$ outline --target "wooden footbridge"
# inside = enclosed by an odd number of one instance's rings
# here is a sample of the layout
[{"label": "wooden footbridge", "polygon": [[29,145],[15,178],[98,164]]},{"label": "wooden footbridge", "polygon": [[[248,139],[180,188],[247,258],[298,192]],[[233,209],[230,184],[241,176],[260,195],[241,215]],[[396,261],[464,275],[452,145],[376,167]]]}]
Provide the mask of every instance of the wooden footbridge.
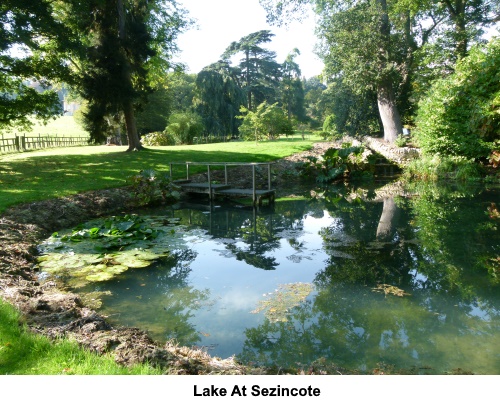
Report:
[{"label": "wooden footbridge", "polygon": [[[207,194],[211,201],[217,196],[228,197],[251,197],[253,205],[261,206],[263,200],[267,200],[269,204],[273,204],[275,197],[275,190],[271,188],[271,166],[274,162],[256,163],[218,162],[170,162],[170,175],[173,181],[181,187],[182,191],[189,193]],[[234,188],[228,181],[228,168],[237,166],[242,167],[248,167],[252,174],[252,188]],[[207,170],[207,182],[196,183],[191,181],[189,171],[191,166],[206,166]],[[256,184],[256,167],[263,167],[267,168],[267,189],[257,189]],[[183,165],[186,169],[186,177],[182,179],[173,179],[173,165]],[[217,183],[213,182],[212,177],[213,171],[215,167],[220,168],[224,167],[224,183]]]}]

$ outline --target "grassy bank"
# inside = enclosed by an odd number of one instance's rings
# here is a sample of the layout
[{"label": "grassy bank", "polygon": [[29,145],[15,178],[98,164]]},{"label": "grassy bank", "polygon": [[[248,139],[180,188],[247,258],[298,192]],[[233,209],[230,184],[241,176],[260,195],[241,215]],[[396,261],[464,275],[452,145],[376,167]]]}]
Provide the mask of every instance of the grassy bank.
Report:
[{"label": "grassy bank", "polygon": [[[307,150],[317,139],[312,136],[309,140],[293,139],[259,143],[251,142],[234,142],[200,145],[161,147],[153,147],[137,153],[124,153],[126,147],[110,146],[93,146],[46,150],[26,153],[12,154],[0,156],[0,213],[10,206],[29,202],[54,198],[86,191],[126,186],[127,178],[144,169],[153,168],[158,171],[169,172],[169,162],[197,161],[202,162],[256,162],[273,161],[300,151]],[[174,176],[184,176],[183,166],[174,166]],[[191,172],[206,170],[202,167],[193,167]]]},{"label": "grassy bank", "polygon": [[0,374],[23,375],[61,375],[65,374],[86,375],[143,375],[160,374],[160,371],[146,365],[138,365],[131,368],[120,367],[110,356],[100,356],[80,348],[77,343],[64,340],[53,342],[42,336],[31,333],[24,326],[20,326],[20,315],[12,306],[5,303],[0,299]]}]

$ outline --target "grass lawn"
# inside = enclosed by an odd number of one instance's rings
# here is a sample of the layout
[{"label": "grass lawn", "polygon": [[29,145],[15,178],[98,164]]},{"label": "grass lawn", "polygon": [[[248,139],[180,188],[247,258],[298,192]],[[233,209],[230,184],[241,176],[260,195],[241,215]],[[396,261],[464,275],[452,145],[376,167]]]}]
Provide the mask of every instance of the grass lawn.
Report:
[{"label": "grass lawn", "polygon": [[77,343],[64,340],[53,342],[40,335],[36,335],[28,331],[24,327],[20,327],[20,314],[10,305],[0,300],[0,375],[10,374],[15,375],[61,375],[65,374],[86,375],[123,375],[127,374],[136,375],[142,375],[161,374],[161,371],[145,365],[138,365],[129,369],[118,365],[111,356],[101,356],[80,348]]},{"label": "grass lawn", "polygon": [[[62,116],[50,121],[45,125],[36,121],[35,121],[31,131],[17,131],[17,133],[26,135],[27,136],[49,135],[53,136],[80,137],[87,137],[90,135],[74,120],[73,116]],[[10,131],[3,134],[5,139],[14,137],[16,132],[16,131]]]},{"label": "grass lawn", "polygon": [[[128,176],[137,174],[140,170],[152,168],[158,171],[169,172],[169,162],[260,162],[273,161],[300,151],[309,149],[314,142],[319,141],[319,137],[312,136],[305,141],[300,138],[263,142],[233,142],[198,145],[163,147],[150,147],[144,151],[133,153],[125,153],[126,147],[112,146],[90,146],[55,149],[13,154],[0,155],[0,213],[9,207],[17,204],[60,197],[85,191],[126,186]],[[185,166],[174,166],[174,178],[185,176]],[[207,170],[201,166],[190,167],[190,173]]]}]

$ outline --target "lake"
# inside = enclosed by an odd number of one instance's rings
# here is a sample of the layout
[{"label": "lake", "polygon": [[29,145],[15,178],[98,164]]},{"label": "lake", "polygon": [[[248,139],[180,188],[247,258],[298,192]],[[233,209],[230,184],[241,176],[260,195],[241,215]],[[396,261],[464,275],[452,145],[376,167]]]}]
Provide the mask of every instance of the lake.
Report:
[{"label": "lake", "polygon": [[298,198],[276,201],[274,206],[257,209],[231,204],[181,205],[144,211],[139,214],[172,220],[171,256],[155,261],[151,266],[125,270],[108,281],[92,282],[74,289],[82,293],[99,292],[102,305],[100,309],[112,324],[136,327],[147,330],[154,339],[161,341],[173,339],[181,345],[203,347],[209,354],[223,358],[233,356],[246,364],[298,368],[315,362],[332,363],[348,369],[371,373],[374,369],[433,374],[464,371],[480,374],[500,374],[500,221],[496,205],[500,200],[500,189],[492,187],[421,183],[400,187],[374,184],[353,187],[335,186],[325,189],[306,189]]}]

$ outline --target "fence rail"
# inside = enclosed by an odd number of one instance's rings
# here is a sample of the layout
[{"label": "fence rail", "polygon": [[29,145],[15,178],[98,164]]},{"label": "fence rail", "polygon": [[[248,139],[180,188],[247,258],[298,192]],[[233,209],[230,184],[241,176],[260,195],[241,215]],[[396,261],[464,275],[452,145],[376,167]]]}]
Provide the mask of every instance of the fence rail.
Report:
[{"label": "fence rail", "polygon": [[20,152],[39,149],[73,146],[80,146],[88,144],[89,138],[87,137],[75,137],[51,135],[40,135],[36,136],[20,134],[16,134],[13,136],[0,135],[0,153],[5,153]]}]

